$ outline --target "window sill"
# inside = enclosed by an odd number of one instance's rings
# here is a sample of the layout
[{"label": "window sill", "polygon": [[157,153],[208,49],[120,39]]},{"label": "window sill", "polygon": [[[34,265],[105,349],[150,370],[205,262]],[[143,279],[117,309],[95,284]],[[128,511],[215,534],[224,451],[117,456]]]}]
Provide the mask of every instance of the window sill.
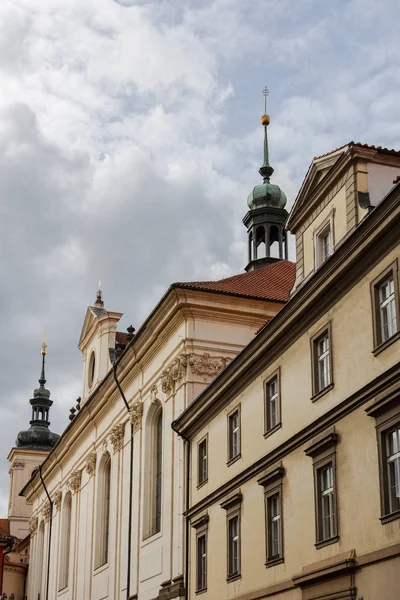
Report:
[{"label": "window sill", "polygon": [[264,438],[267,438],[278,430],[282,427],[282,423],[280,422],[272,428],[264,432]]},{"label": "window sill", "polygon": [[380,518],[381,523],[384,524],[400,518],[400,510],[397,510],[392,513],[385,515]]},{"label": "window sill", "polygon": [[195,591],[195,594],[198,595],[202,594],[207,592],[207,587],[200,589]]},{"label": "window sill", "polygon": [[196,488],[197,490],[201,488],[206,484],[208,483],[208,478],[203,481],[197,484]]},{"label": "window sill", "polygon": [[241,578],[241,574],[239,573],[235,574],[234,574],[227,577],[226,580],[229,583],[237,580]]},{"label": "window sill", "polygon": [[241,453],[239,453],[239,454],[232,458],[227,461],[227,463],[226,463],[228,467],[232,465],[234,463],[241,458]]},{"label": "window sill", "polygon": [[158,531],[160,532],[151,533],[143,537],[141,545],[141,547],[143,547],[161,537],[162,537],[162,531]]},{"label": "window sill", "polygon": [[398,332],[389,338],[384,342],[380,344],[376,347],[374,349],[372,352],[374,356],[376,356],[386,349],[388,347],[393,343],[399,339],[400,339],[400,331],[398,331]]},{"label": "window sill", "polygon": [[96,567],[95,567],[94,571],[94,575],[98,575],[97,574],[102,572],[107,569],[108,569],[109,565],[107,561],[106,563],[103,564]]},{"label": "window sill", "polygon": [[314,394],[311,398],[311,401],[314,402],[333,389],[334,385],[334,383],[333,382],[318,392]]},{"label": "window sill", "polygon": [[283,563],[284,562],[284,558],[282,557],[278,557],[273,559],[267,560],[267,562],[265,564],[266,568],[270,568]]},{"label": "window sill", "polygon": [[335,536],[326,540],[323,540],[316,543],[315,546],[318,549],[338,542],[340,538],[339,537],[338,535]]}]

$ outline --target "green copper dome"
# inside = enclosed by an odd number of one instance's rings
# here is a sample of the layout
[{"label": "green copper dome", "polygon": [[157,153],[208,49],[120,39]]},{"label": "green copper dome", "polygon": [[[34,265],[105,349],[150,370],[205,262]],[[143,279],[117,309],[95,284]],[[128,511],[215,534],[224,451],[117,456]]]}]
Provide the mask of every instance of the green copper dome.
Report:
[{"label": "green copper dome", "polygon": [[254,187],[253,191],[249,195],[247,201],[250,210],[267,207],[285,208],[287,198],[285,194],[278,185],[272,184],[267,181]]},{"label": "green copper dome", "polygon": [[267,130],[270,120],[268,115],[263,115],[261,121],[264,127],[264,160],[263,164],[259,170],[259,172],[263,178],[263,183],[256,186],[249,195],[247,201],[250,210],[269,207],[284,209],[286,205],[287,199],[285,194],[278,185],[270,183],[270,178],[274,171],[274,170],[269,163],[269,156]]}]

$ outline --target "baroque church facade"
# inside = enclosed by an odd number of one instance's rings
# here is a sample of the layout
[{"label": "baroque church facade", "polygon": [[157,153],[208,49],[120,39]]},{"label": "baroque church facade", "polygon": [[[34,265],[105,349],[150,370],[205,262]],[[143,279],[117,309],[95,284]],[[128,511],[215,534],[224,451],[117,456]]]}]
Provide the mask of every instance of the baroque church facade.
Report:
[{"label": "baroque church facade", "polygon": [[[245,273],[222,280],[172,284],[138,331],[118,332],[121,313],[108,311],[99,289],[95,303],[87,309],[78,346],[83,356],[83,392],[70,423],[60,438],[49,431],[50,393],[46,387],[44,346],[39,387],[34,393],[30,429],[20,433],[9,457],[12,475],[9,520],[20,543],[13,550],[29,548],[29,568],[22,591],[14,592],[15,600],[87,600],[194,598],[198,593],[213,598],[275,598],[281,600],[358,598],[353,574],[364,565],[357,562],[354,546],[364,556],[379,553],[367,563],[387,565],[380,571],[388,583],[388,600],[396,599],[390,588],[400,543],[396,484],[386,492],[387,475],[383,475],[381,528],[360,544],[354,528],[340,511],[345,504],[337,485],[353,478],[348,457],[357,450],[347,445],[345,428],[337,423],[346,402],[364,410],[358,396],[371,379],[366,421],[356,416],[346,427],[358,432],[353,444],[360,444],[364,434],[371,445],[371,423],[382,426],[381,414],[392,416],[395,381],[399,295],[397,273],[399,191],[392,183],[400,169],[400,153],[352,143],[312,162],[290,215],[286,211],[286,195],[271,179],[267,133],[270,118],[264,114],[264,160],[260,170],[263,181],[250,193],[244,222],[248,235],[248,262]],[[373,290],[374,322],[373,365],[353,347],[350,356],[339,332],[351,313],[352,341],[367,328],[366,289]],[[313,504],[314,484],[309,471],[316,476],[317,538],[310,550],[309,509]],[[327,482],[328,514],[319,510],[321,467]],[[296,264],[288,261],[288,230],[296,235]],[[380,481],[368,476],[368,490],[376,507]],[[381,286],[387,283],[388,318],[383,325]],[[367,529],[373,516],[364,511],[362,528]],[[382,436],[397,431],[391,420]],[[311,367],[303,364],[310,347],[312,354]],[[301,404],[310,387],[311,404]],[[348,483],[350,496],[356,504],[356,492]],[[400,461],[394,457],[394,478]],[[365,265],[363,276],[354,264]],[[377,235],[376,252],[369,249]],[[384,451],[379,461],[389,460]],[[367,336],[360,343],[367,348]]]}]

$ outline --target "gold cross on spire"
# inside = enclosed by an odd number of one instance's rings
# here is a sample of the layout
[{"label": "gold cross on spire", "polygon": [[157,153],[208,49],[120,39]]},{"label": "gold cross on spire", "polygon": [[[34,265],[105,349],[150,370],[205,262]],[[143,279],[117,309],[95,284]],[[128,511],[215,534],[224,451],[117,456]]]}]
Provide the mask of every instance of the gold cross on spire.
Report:
[{"label": "gold cross on spire", "polygon": [[263,90],[264,100],[264,114],[266,114],[267,100],[267,98],[269,94],[269,89],[265,86]]}]

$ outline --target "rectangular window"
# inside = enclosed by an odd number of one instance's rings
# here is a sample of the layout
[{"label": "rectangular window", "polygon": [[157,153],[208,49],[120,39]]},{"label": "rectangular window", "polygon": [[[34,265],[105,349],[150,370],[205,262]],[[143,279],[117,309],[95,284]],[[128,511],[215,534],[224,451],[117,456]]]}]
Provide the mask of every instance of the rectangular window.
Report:
[{"label": "rectangular window", "polygon": [[239,535],[239,516],[237,515],[228,519],[228,577],[232,577],[239,574],[239,546],[240,542]]},{"label": "rectangular window", "polygon": [[207,481],[208,477],[208,439],[206,436],[198,445],[198,485],[200,485]]},{"label": "rectangular window", "polygon": [[279,492],[267,497],[267,520],[268,536],[267,540],[268,550],[267,561],[275,560],[281,557],[281,517],[280,496]]},{"label": "rectangular window", "polygon": [[319,228],[314,234],[314,246],[315,268],[320,267],[331,255],[334,249],[333,234],[334,217],[333,213],[321,224]]},{"label": "rectangular window", "polygon": [[330,539],[335,535],[334,526],[335,519],[334,508],[334,498],[333,475],[333,467],[331,463],[318,471],[319,477],[319,504],[321,528],[320,541]]},{"label": "rectangular window", "polygon": [[313,458],[314,481],[315,503],[316,537],[316,547],[318,548],[338,541],[338,520],[337,501],[336,478],[336,445],[338,441],[338,435],[333,427],[328,430],[316,438],[311,445],[305,451],[306,455]]},{"label": "rectangular window", "polygon": [[399,297],[398,286],[397,261],[395,261],[376,279],[371,283],[371,291],[373,322],[374,341],[375,353],[377,353],[398,337],[399,329]]},{"label": "rectangular window", "polygon": [[228,462],[229,462],[240,456],[240,411],[237,407],[228,417]]},{"label": "rectangular window", "polygon": [[378,289],[379,297],[380,326],[381,330],[381,340],[384,342],[394,335],[397,331],[397,324],[395,300],[395,292],[393,275],[392,275],[381,284],[380,284]]},{"label": "rectangular window", "polygon": [[331,328],[329,324],[321,331],[316,334],[311,340],[312,362],[312,367],[313,375],[312,379],[313,387],[313,396],[319,394],[325,390],[331,389],[332,381],[332,359],[331,336]]},{"label": "rectangular window", "polygon": [[400,426],[399,426],[385,434],[386,442],[387,490],[386,488],[387,501],[389,513],[393,513],[400,510]]},{"label": "rectangular window", "polygon": [[280,395],[280,371],[279,370],[271,376],[264,384],[265,406],[265,435],[268,435],[277,429],[281,424]]},{"label": "rectangular window", "polygon": [[226,551],[227,561],[227,581],[233,580],[240,577],[240,520],[242,496],[240,492],[239,492],[221,502],[221,508],[226,509],[227,541],[227,547]]},{"label": "rectangular window", "polygon": [[197,592],[206,590],[207,584],[207,536],[205,532],[197,537],[197,574],[196,583],[197,581],[196,590]]}]

